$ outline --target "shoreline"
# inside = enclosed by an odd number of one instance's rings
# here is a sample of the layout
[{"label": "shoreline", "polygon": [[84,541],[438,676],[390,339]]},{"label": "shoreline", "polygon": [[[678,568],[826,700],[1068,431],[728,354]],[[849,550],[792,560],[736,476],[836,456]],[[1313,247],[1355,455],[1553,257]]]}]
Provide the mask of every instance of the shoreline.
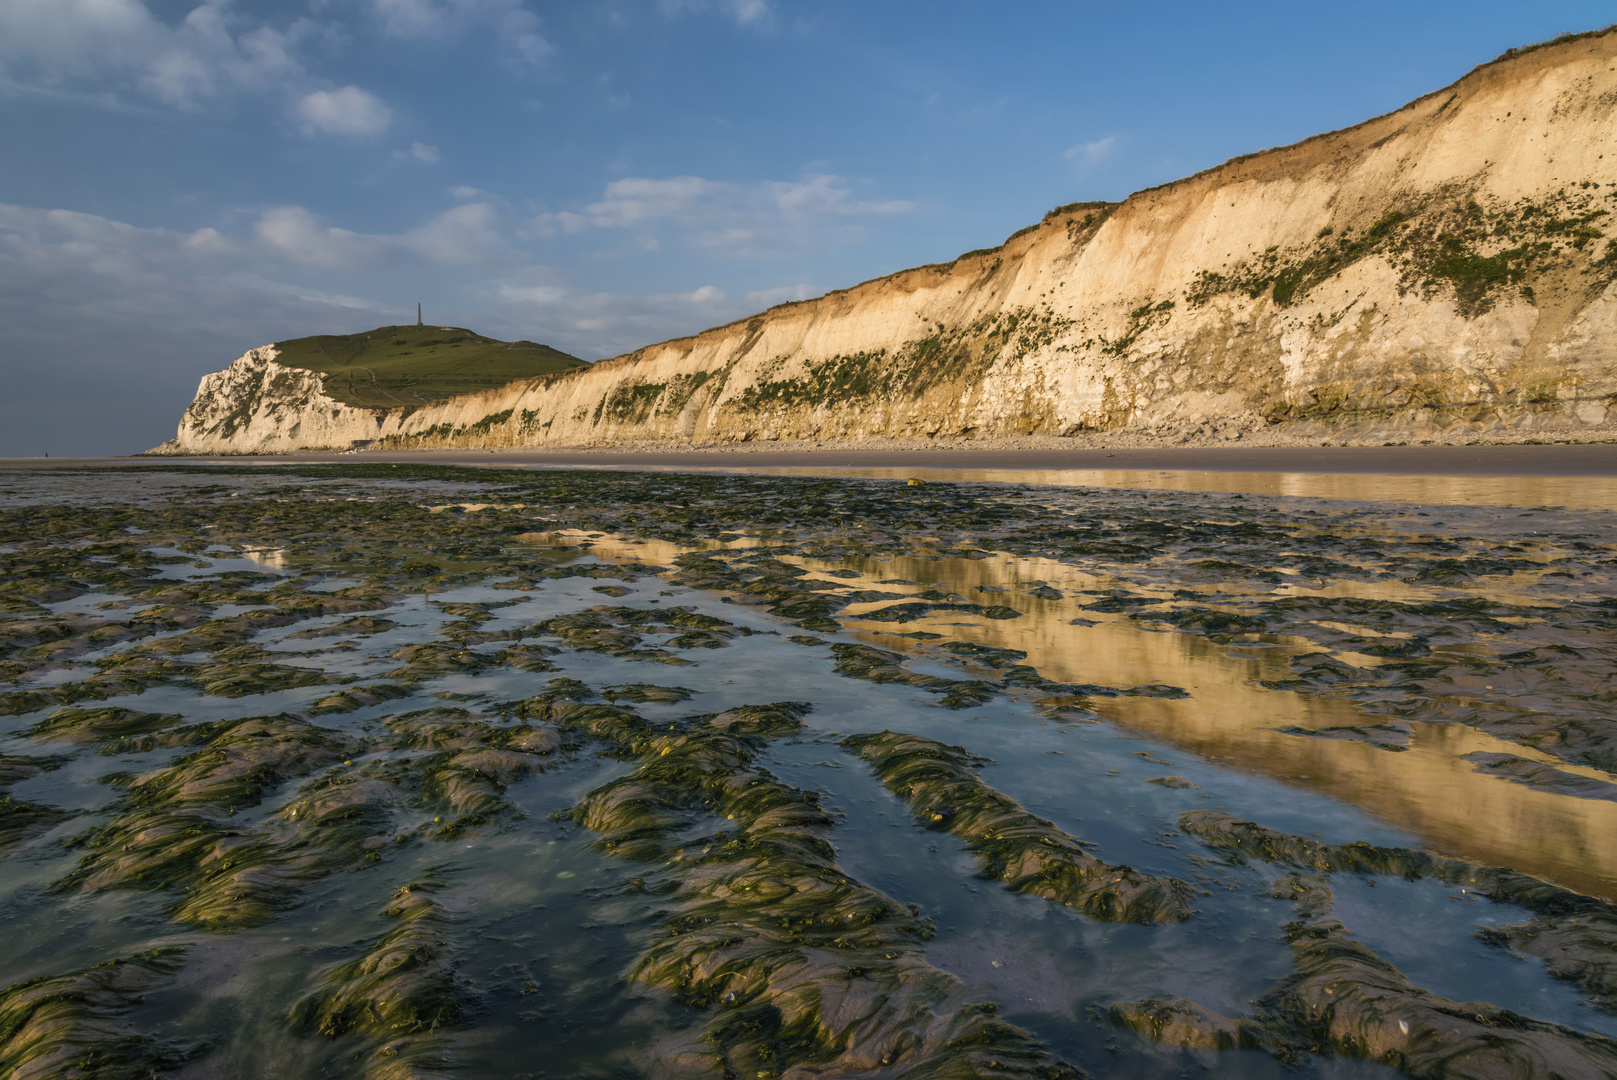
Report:
[{"label": "shoreline", "polygon": [[797,444],[736,444],[720,447],[679,446],[471,449],[329,451],[266,455],[134,455],[126,457],[44,458],[0,458],[0,471],[184,465],[346,463],[433,464],[466,466],[597,467],[624,469],[881,469],[900,468],[987,471],[1163,471],[1209,473],[1348,474],[1527,477],[1617,477],[1617,443],[1595,443],[1391,446],[1079,448],[1050,445],[1028,445],[1029,440],[1013,440],[1020,445],[938,446],[934,444],[829,447]]}]

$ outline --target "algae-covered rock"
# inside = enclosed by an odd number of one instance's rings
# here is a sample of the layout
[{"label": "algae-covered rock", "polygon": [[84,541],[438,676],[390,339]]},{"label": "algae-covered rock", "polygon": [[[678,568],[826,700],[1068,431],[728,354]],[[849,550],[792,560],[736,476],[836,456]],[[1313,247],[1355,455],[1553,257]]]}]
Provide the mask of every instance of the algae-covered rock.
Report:
[{"label": "algae-covered rock", "polygon": [[1111,1007],[1112,1021],[1164,1044],[1205,1049],[1263,1046],[1287,1061],[1307,1052],[1369,1059],[1423,1080],[1506,1080],[1510,1078],[1593,1080],[1617,1075],[1617,1042],[1523,1016],[1482,1002],[1456,1002],[1411,985],[1401,972],[1354,939],[1331,913],[1333,899],[1326,882],[1312,875],[1291,873],[1276,881],[1271,894],[1297,903],[1300,918],[1285,925],[1297,969],[1256,1000],[1254,1018],[1231,1022],[1183,999],[1151,1000]]},{"label": "algae-covered rock", "polygon": [[1462,887],[1470,893],[1528,909],[1538,917],[1523,925],[1484,928],[1478,935],[1483,940],[1543,958],[1550,974],[1577,983],[1603,1008],[1617,1011],[1617,906],[1514,871],[1422,851],[1358,843],[1335,845],[1262,827],[1219,811],[1191,811],[1180,816],[1180,828],[1208,845],[1238,857],[1256,858],[1324,873],[1344,872],[1430,879]]},{"label": "algae-covered rock", "polygon": [[1477,764],[1477,771],[1506,778],[1543,790],[1576,797],[1617,801],[1617,784],[1570,772],[1511,754],[1485,751],[1479,751],[1465,755],[1465,759]]},{"label": "algae-covered rock", "polygon": [[556,670],[556,665],[548,659],[560,651],[554,647],[536,644],[513,645],[495,654],[495,662],[519,670],[533,672],[546,672]]},{"label": "algae-covered rock", "polygon": [[449,813],[452,820],[431,832],[438,838],[449,838],[516,810],[502,794],[509,785],[526,776],[542,771],[546,764],[543,756],[561,747],[560,734],[549,728],[493,726],[463,708],[439,708],[404,714],[387,720],[387,729],[397,735],[399,748],[439,751],[412,762],[410,781],[419,787],[419,804]]},{"label": "algae-covered rock", "polygon": [[1336,919],[1324,918],[1287,927],[1298,970],[1257,1001],[1269,1044],[1366,1058],[1392,1066],[1409,1076],[1448,1080],[1498,1080],[1509,1077],[1553,1077],[1559,1080],[1601,1080],[1617,1075],[1617,1042],[1530,1018],[1480,1002],[1455,1002],[1414,986],[1395,968],[1351,937]]},{"label": "algae-covered rock", "polygon": [[960,709],[977,707],[991,699],[998,690],[994,685],[980,680],[955,680],[907,671],[902,665],[904,657],[900,654],[857,643],[835,643],[831,646],[835,661],[835,670],[839,674],[880,684],[894,683],[911,686],[941,695],[939,703],[947,708]]},{"label": "algae-covered rock", "polygon": [[59,755],[37,756],[31,755],[13,755],[0,753],[0,787],[5,787],[45,772],[57,769],[69,759],[65,756]]},{"label": "algae-covered rock", "polygon": [[559,702],[586,702],[598,696],[592,688],[579,680],[564,677],[548,680],[544,692],[511,704],[512,709],[520,716],[544,716],[552,704]]},{"label": "algae-covered rock", "polygon": [[676,704],[693,697],[694,691],[683,687],[671,687],[645,683],[631,683],[633,684],[611,685],[603,687],[601,693],[608,701],[615,702],[621,699],[636,704],[654,703],[661,704]]},{"label": "algae-covered rock", "polygon": [[[573,811],[574,819],[601,834],[600,846],[617,855],[664,863],[669,889],[666,931],[633,966],[632,978],[667,989],[684,1003],[711,1011],[702,1036],[709,1049],[690,1060],[730,1076],[905,1076],[1053,1077],[1082,1075],[1050,1058],[1029,1034],[994,1018],[992,1007],[945,1007],[960,986],[953,977],[925,963],[920,944],[932,931],[912,910],[859,883],[840,870],[829,838],[835,824],[813,793],[788,786],[752,763],[764,739],[719,726],[704,717],[659,733],[635,732],[629,745],[641,761],[635,771],[591,792]],[[775,706],[777,727],[796,726],[795,710]],[[715,831],[694,840],[691,831],[710,821]]]},{"label": "algae-covered rock", "polygon": [[210,735],[203,747],[170,766],[134,778],[112,819],[78,841],[88,851],[74,870],[59,884],[82,889],[192,887],[232,862],[230,852],[244,844],[231,818],[236,809],[256,805],[272,787],[348,757],[360,744],[350,736],[318,727],[286,714],[203,726]]},{"label": "algae-covered rock", "polygon": [[70,1080],[92,1077],[102,1080],[144,1080],[183,1061],[186,1048],[162,1042],[133,1030],[122,1018],[145,992],[169,980],[180,965],[184,948],[168,947],[109,961],[64,975],[35,978],[0,990],[0,1075],[12,1080]]},{"label": "algae-covered rock", "polygon": [[498,815],[515,812],[516,808],[505,798],[504,791],[512,783],[525,776],[542,771],[545,764],[541,756],[511,750],[482,747],[429,756],[419,763],[418,770],[424,799],[428,805],[453,815],[453,819],[433,834],[446,840],[488,822]]},{"label": "algae-covered rock", "polygon": [[1191,915],[1191,889],[1176,879],[1150,875],[1125,866],[1112,866],[1085,851],[1081,842],[1049,822],[1027,812],[1013,800],[982,783],[974,768],[983,761],[963,749],[914,735],[884,732],[847,737],[841,744],[872,764],[884,785],[908,805],[922,825],[962,837],[977,857],[980,876],[1005,882],[1009,888],[1073,907],[1099,919],[1147,923],[1181,921]]},{"label": "algae-covered rock", "polygon": [[406,682],[420,682],[451,674],[470,674],[484,670],[495,662],[493,657],[473,650],[463,644],[448,642],[425,642],[401,647],[390,654],[394,659],[404,661],[404,665],[387,673],[388,678]]},{"label": "algae-covered rock", "polygon": [[352,1033],[369,1037],[377,1042],[365,1060],[365,1076],[375,1078],[441,1076],[444,1064],[441,1039],[433,1037],[460,1025],[466,1003],[465,989],[457,982],[448,930],[453,919],[435,896],[442,884],[430,877],[402,886],[382,914],[398,924],[367,947],[362,956],[324,972],[320,989],[295,1003],[288,1017],[297,1026],[335,1038]]},{"label": "algae-covered rock", "polygon": [[620,658],[653,660],[677,664],[691,663],[661,647],[645,645],[645,635],[674,634],[663,644],[676,649],[726,647],[735,638],[751,632],[726,621],[681,607],[651,609],[603,606],[556,617],[535,624],[534,631],[558,637],[571,648],[606,653]]},{"label": "algae-covered rock", "polygon": [[300,787],[295,797],[261,825],[247,832],[225,831],[211,846],[201,850],[183,876],[185,891],[170,913],[176,921],[214,931],[229,931],[263,923],[294,904],[298,892],[312,880],[365,863],[392,837],[395,805],[404,800],[401,787],[360,771],[318,777]]},{"label": "algae-covered rock", "polygon": [[389,701],[411,696],[414,691],[410,688],[386,683],[381,683],[360,687],[351,687],[321,699],[308,708],[307,712],[312,715],[320,715],[349,712]]},{"label": "algae-covered rock", "polygon": [[255,804],[269,787],[352,754],[360,744],[352,735],[317,726],[290,714],[262,717],[250,717],[216,726],[203,747],[170,766],[137,777],[129,786],[129,798],[134,804],[144,806],[183,806],[187,805],[244,806]]},{"label": "algae-covered rock", "polygon": [[939,602],[910,601],[860,613],[854,617],[862,621],[908,623],[938,613],[953,613],[975,615],[994,620],[1005,620],[1023,617],[1023,613],[1004,605],[981,605],[972,603],[943,601]]},{"label": "algae-covered rock", "polygon": [[828,582],[818,584],[804,581],[808,571],[777,559],[766,551],[725,557],[707,551],[683,554],[675,560],[678,569],[672,576],[675,581],[698,588],[735,592],[750,603],[763,603],[771,614],[796,621],[805,629],[827,631],[838,629],[838,624],[830,618],[853,601],[847,594],[838,595],[827,590],[838,590],[841,586]]},{"label": "algae-covered rock", "polygon": [[8,851],[33,835],[43,831],[67,819],[73,815],[59,809],[22,802],[7,795],[0,794],[0,854]]},{"label": "algae-covered rock", "polygon": [[812,711],[813,705],[807,702],[777,702],[764,705],[746,705],[711,716],[707,721],[710,727],[736,734],[759,735],[773,737],[799,733],[802,729],[801,718]]},{"label": "algae-covered rock", "polygon": [[327,637],[354,637],[374,635],[398,628],[399,624],[392,620],[376,616],[356,616],[325,626],[298,631],[287,636],[292,639],[313,639]]},{"label": "algae-covered rock", "polygon": [[1156,1043],[1188,1049],[1224,1050],[1246,1045],[1256,1045],[1255,1033],[1248,1033],[1244,1042],[1242,1025],[1215,1014],[1186,998],[1145,998],[1138,1002],[1114,1004],[1109,1010],[1109,1019],[1116,1025],[1142,1034]]},{"label": "algae-covered rock", "polygon": [[465,708],[440,707],[392,716],[386,722],[387,729],[399,737],[399,746],[408,749],[460,749],[483,745],[494,730]]},{"label": "algae-covered rock", "polygon": [[1617,1012],[1617,911],[1586,909],[1574,915],[1542,915],[1524,924],[1489,926],[1478,929],[1476,937],[1488,943],[1540,958],[1551,975],[1578,984],[1595,1004],[1610,1012]]},{"label": "algae-covered rock", "polygon": [[30,736],[44,740],[76,743],[141,734],[170,726],[181,719],[180,715],[143,712],[117,707],[88,709],[69,708],[57,710],[28,730]]}]

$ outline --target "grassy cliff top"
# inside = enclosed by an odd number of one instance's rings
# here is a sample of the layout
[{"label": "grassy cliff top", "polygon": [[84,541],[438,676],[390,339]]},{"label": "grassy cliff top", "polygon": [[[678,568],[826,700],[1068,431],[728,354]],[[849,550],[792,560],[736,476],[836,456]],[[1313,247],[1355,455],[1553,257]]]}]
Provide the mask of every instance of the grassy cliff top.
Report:
[{"label": "grassy cliff top", "polygon": [[456,327],[402,325],[380,327],[372,331],[350,335],[322,335],[276,342],[277,362],[326,374],[325,393],[349,405],[382,408],[417,406],[458,395],[497,387],[518,379],[584,366],[588,363],[549,346],[528,341],[502,342]]}]

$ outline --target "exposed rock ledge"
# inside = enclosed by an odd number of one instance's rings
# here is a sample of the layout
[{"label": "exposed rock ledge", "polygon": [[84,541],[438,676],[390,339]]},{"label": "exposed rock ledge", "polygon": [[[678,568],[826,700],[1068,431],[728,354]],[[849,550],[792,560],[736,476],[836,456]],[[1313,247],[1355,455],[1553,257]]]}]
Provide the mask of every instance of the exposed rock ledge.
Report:
[{"label": "exposed rock ledge", "polygon": [[1450,441],[1617,437],[1617,268],[1617,151],[1617,43],[1609,30],[1501,59],[1394,113],[1286,148],[1258,153],[1118,203],[1066,206],[994,249],[892,275],[593,365],[419,408],[380,411],[346,406],[323,393],[321,375],[276,363],[274,347],[257,348],[203,381],[166,453],[267,453],[347,447],[363,439],[398,448],[565,446],[1060,436],[1093,445]]}]

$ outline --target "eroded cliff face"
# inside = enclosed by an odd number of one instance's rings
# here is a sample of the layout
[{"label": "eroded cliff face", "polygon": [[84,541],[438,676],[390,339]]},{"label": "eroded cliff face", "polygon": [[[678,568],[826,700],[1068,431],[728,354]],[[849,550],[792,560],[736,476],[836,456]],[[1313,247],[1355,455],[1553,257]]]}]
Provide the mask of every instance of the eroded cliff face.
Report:
[{"label": "eroded cliff face", "polygon": [[1617,391],[1617,33],[1610,31],[1504,58],[1392,114],[1293,146],[1252,155],[1118,203],[1065,206],[993,250],[893,275],[584,368],[416,409],[379,413],[343,406],[320,393],[319,376],[274,364],[273,349],[256,349],[204,381],[168,452],[265,452],[348,445],[356,439],[403,447],[704,443],[783,439],[968,437],[1228,427],[1368,436],[1464,425],[1477,430],[1605,423]]},{"label": "eroded cliff face", "polygon": [[224,452],[245,453],[281,452],[306,447],[349,447],[353,441],[373,437],[385,414],[344,404],[323,393],[324,376],[313,371],[277,364],[274,344],[249,350],[224,370],[204,375],[192,403],[182,418],[177,438],[156,449],[156,453]]}]

